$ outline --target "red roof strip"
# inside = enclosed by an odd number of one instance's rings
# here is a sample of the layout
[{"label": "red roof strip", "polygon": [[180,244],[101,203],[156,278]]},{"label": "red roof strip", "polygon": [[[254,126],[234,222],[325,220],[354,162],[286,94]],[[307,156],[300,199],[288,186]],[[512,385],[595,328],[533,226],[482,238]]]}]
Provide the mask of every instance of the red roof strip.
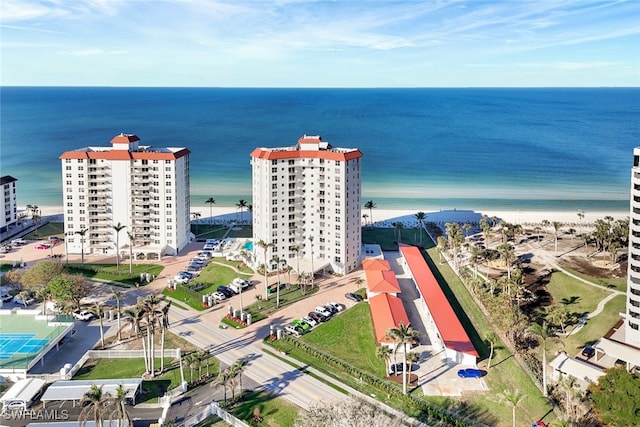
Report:
[{"label": "red roof strip", "polygon": [[363,260],[362,265],[364,270],[391,270],[390,266],[389,261],[380,259],[369,258]]},{"label": "red roof strip", "polygon": [[409,268],[422,297],[426,303],[428,308],[442,338],[446,348],[478,357],[480,356],[473,345],[435,277],[427,264],[418,248],[400,243],[399,248]]},{"label": "red roof strip", "polygon": [[383,293],[369,299],[370,310],[377,342],[380,343],[389,343],[394,341],[386,338],[386,335],[389,329],[398,327],[402,323],[409,326],[409,320],[401,299],[389,294]]},{"label": "red roof strip", "polygon": [[131,152],[127,150],[111,150],[111,149],[103,151],[68,151],[59,156],[60,159],[93,159],[116,160],[129,160],[133,159],[152,160],[175,160],[190,154],[190,150],[185,148],[174,152],[148,151],[137,151]]},{"label": "red roof strip", "polygon": [[400,286],[394,272],[388,270],[384,271],[380,270],[365,270],[367,284],[369,292],[378,292],[397,293],[401,292]]},{"label": "red roof strip", "polygon": [[137,135],[133,134],[122,134],[121,132],[121,134],[114,137],[111,141],[112,144],[117,143],[125,143],[127,144],[132,142],[139,141],[140,139]]},{"label": "red roof strip", "polygon": [[346,161],[356,159],[363,156],[359,150],[355,150],[346,152],[330,150],[272,150],[257,148],[251,152],[251,157],[269,160],[296,159],[297,158],[318,158],[328,160]]}]

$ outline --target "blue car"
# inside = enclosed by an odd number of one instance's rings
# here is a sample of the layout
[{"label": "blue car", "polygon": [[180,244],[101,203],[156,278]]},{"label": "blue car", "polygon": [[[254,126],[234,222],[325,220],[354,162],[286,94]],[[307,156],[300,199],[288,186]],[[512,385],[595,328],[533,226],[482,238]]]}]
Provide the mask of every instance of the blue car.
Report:
[{"label": "blue car", "polygon": [[469,368],[465,368],[467,369],[459,369],[457,373],[458,377],[463,378],[479,378],[483,376],[485,372],[479,369]]}]

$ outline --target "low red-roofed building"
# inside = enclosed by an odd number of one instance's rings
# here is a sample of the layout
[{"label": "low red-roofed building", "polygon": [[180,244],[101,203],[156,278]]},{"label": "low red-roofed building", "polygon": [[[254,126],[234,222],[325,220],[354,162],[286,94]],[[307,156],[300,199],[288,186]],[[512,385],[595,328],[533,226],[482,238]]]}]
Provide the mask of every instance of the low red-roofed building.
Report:
[{"label": "low red-roofed building", "polygon": [[387,260],[371,258],[368,258],[363,260],[362,264],[363,270],[367,271],[368,270],[381,270],[379,271],[391,270],[390,264]]},{"label": "low red-roofed building", "polygon": [[403,244],[399,244],[399,249],[415,283],[422,301],[426,309],[427,315],[433,322],[446,353],[448,359],[461,364],[475,366],[479,355],[434,275],[420,252],[419,248]]},{"label": "low red-roofed building", "polygon": [[395,347],[394,341],[387,338],[386,336],[389,329],[399,327],[400,323],[408,326],[409,320],[401,299],[395,296],[386,293],[382,293],[369,299],[370,308],[377,344]]},{"label": "low red-roofed building", "polygon": [[367,294],[368,298],[371,298],[382,293],[385,293],[397,296],[401,291],[399,283],[394,272],[389,270],[385,271],[379,270],[365,270],[366,281],[367,285]]}]

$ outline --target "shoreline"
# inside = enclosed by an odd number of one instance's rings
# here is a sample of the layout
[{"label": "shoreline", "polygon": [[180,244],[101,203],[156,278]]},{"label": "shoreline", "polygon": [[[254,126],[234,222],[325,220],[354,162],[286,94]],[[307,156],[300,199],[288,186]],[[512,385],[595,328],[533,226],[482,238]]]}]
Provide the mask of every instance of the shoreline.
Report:
[{"label": "shoreline", "polygon": [[[395,209],[374,208],[370,211],[362,207],[362,215],[367,215],[368,220],[372,216],[374,226],[392,226],[391,223],[399,221],[409,226],[417,222],[415,214],[420,211],[425,213],[425,222],[446,223],[444,222],[477,223],[485,215],[514,224],[526,225],[531,224],[538,224],[545,220],[552,222],[557,221],[567,225],[574,225],[579,226],[593,223],[597,220],[610,216],[615,220],[629,218],[629,211],[583,211],[584,218],[580,219],[577,211],[539,210],[498,210],[494,209],[480,210],[467,210],[449,209],[445,210]],[[209,220],[210,211],[217,220],[236,220],[240,218],[240,213],[235,206],[213,206],[212,210],[207,206],[191,206],[191,213],[199,214],[198,222],[204,224]],[[63,207],[58,206],[40,206],[41,217],[58,217],[56,222],[62,222]],[[249,217],[246,209],[242,214],[245,220]]]}]

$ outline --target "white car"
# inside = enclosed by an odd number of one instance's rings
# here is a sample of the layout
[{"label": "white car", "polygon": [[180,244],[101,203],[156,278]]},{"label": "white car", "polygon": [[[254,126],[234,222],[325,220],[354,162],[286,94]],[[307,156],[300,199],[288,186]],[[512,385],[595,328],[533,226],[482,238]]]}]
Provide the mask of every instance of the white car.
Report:
[{"label": "white car", "polygon": [[328,318],[332,316],[332,313],[322,306],[316,306],[314,310],[315,312],[320,314]]},{"label": "white car", "polygon": [[285,332],[291,335],[298,336],[302,335],[303,331],[299,328],[291,324],[289,324],[284,327]]},{"label": "white car", "polygon": [[221,292],[217,291],[212,294],[213,299],[214,299],[217,301],[222,301],[226,299],[226,296]]},{"label": "white car", "polygon": [[77,311],[77,310],[72,313],[73,317],[78,320],[87,321],[91,320],[94,318],[94,314],[86,310]]},{"label": "white car", "polygon": [[327,305],[329,305],[333,307],[339,312],[344,310],[344,305],[334,302],[328,302]]},{"label": "white car", "polygon": [[319,324],[315,320],[308,316],[305,316],[300,319],[312,327],[316,326]]},{"label": "white car", "polygon": [[205,264],[205,260],[201,258],[197,257],[190,259],[189,262],[190,263],[198,264],[203,265]]},{"label": "white car", "polygon": [[23,245],[28,243],[25,239],[21,238],[18,238],[13,240],[9,243],[12,245],[16,245],[18,246]]}]

